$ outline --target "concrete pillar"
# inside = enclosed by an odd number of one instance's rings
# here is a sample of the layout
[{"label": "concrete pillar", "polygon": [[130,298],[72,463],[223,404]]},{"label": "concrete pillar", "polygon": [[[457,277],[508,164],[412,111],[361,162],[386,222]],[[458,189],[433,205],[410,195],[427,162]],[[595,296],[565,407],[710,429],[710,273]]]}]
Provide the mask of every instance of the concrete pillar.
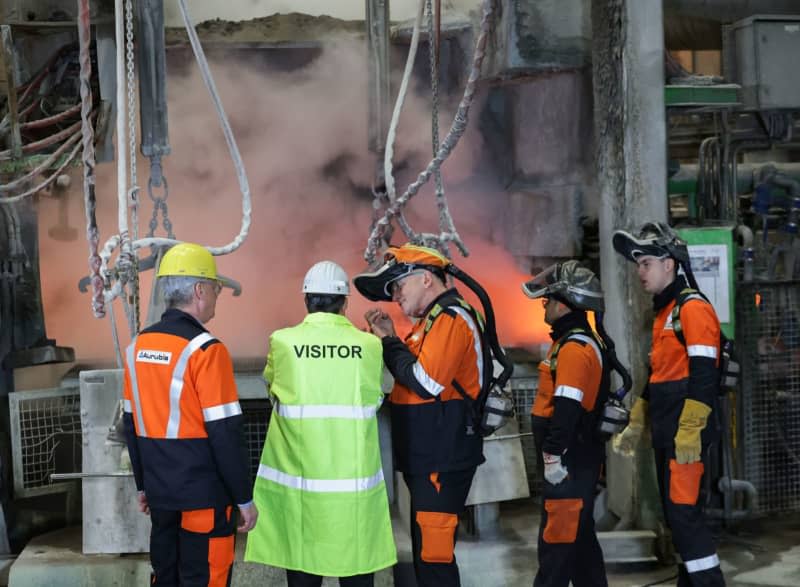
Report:
[{"label": "concrete pillar", "polygon": [[[630,399],[640,394],[646,381],[651,319],[650,299],[640,288],[633,266],[615,253],[611,244],[613,231],[620,228],[633,229],[647,220],[665,221],[667,216],[665,111],[663,95],[663,36],[661,0],[592,0],[594,105],[595,109],[595,144],[598,176],[601,278],[606,296],[606,328],[617,344],[617,352],[622,363],[630,367],[635,384]],[[621,528],[655,528],[660,508],[648,450],[645,458],[625,459],[609,454],[608,465],[609,509],[622,518]]]}]

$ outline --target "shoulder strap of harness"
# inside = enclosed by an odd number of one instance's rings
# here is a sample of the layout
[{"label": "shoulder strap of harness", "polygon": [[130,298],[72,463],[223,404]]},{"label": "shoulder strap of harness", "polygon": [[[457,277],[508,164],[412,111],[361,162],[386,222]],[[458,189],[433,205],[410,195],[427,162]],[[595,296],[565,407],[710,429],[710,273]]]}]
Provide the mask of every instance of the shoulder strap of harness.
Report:
[{"label": "shoulder strap of harness", "polygon": [[465,309],[471,316],[477,320],[479,328],[483,331],[484,327],[484,319],[473,307],[460,297],[453,296],[442,299],[440,302],[437,302],[428,314],[426,318],[424,329],[424,334],[428,333],[432,327],[434,322],[439,315],[450,307],[458,305]]},{"label": "shoulder strap of harness", "polygon": [[[569,331],[556,342],[550,357],[550,363],[549,363],[551,378],[555,384],[555,380],[558,354],[562,346],[576,335],[581,334],[589,337],[593,339],[600,349],[601,353],[605,353],[605,346],[590,329],[581,328],[577,327]],[[603,368],[606,369],[605,360],[603,362]]]},{"label": "shoulder strap of harness", "polygon": [[[426,317],[423,333],[423,340],[432,327],[436,319],[443,313],[456,314],[448,309],[454,306],[460,306],[475,320],[478,326],[484,367],[478,404],[482,404],[485,400],[485,396],[489,389],[493,374],[493,362],[492,355],[484,334],[485,325],[483,316],[461,297],[455,296],[449,296],[436,303]],[[455,378],[451,383],[455,389],[463,399],[473,406],[473,411],[477,410],[476,401],[466,393],[465,389]]]},{"label": "shoulder strap of harness", "polygon": [[582,415],[580,429],[583,438],[587,440],[593,437],[593,433],[596,427],[597,419],[608,399],[609,392],[611,367],[606,355],[606,347],[602,340],[590,329],[577,327],[569,331],[556,342],[550,357],[550,373],[553,384],[555,386],[558,353],[563,345],[572,340],[587,344],[576,338],[579,334],[588,337],[596,343],[602,357],[601,365],[602,373],[594,409]]},{"label": "shoulder strap of harness", "polygon": [[680,314],[683,304],[690,300],[697,299],[703,300],[710,303],[707,297],[701,292],[693,288],[685,288],[679,293],[674,307],[671,313],[671,319],[673,331],[676,337],[682,346],[686,347],[685,337],[682,331],[682,326],[680,318]]}]

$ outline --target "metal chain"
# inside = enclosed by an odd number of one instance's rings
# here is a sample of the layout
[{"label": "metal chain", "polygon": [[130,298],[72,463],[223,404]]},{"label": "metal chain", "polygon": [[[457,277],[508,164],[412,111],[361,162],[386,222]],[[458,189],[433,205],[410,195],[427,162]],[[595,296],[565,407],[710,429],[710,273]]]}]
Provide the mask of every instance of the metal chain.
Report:
[{"label": "metal chain", "polygon": [[[126,35],[126,62],[127,104],[130,172],[128,197],[131,214],[131,232],[133,241],[138,240],[139,229],[138,224],[139,190],[137,174],[136,127],[136,112],[134,44],[134,31],[133,4],[132,0],[126,0],[125,5]],[[138,256],[134,252],[130,267],[131,275],[130,275],[132,306],[132,313],[130,319],[132,334],[138,333],[140,326],[140,293],[138,273]]]},{"label": "metal chain", "polygon": [[[129,181],[131,188],[130,193],[132,204],[138,203],[137,167],[136,144],[136,107],[135,84],[135,74],[133,16],[133,5],[132,0],[126,0],[125,8],[126,28],[126,51],[128,126],[130,171]],[[138,227],[134,223],[132,230],[134,241],[138,238]]]},{"label": "metal chain", "polygon": [[149,231],[147,237],[152,238],[158,225],[158,211],[162,210],[162,223],[169,239],[175,239],[172,228],[172,224],[168,216],[168,211],[167,200],[169,196],[169,192],[168,183],[166,177],[162,175],[163,193],[163,197],[156,196],[153,191],[154,183],[152,176],[148,182],[148,194],[154,205],[153,212],[149,225]]}]

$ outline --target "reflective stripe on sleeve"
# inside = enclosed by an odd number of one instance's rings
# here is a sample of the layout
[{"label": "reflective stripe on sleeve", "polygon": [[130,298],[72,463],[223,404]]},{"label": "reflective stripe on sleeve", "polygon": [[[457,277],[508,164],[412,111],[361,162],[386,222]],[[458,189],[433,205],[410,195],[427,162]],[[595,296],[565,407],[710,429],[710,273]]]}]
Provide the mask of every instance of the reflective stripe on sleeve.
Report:
[{"label": "reflective stripe on sleeve", "polygon": [[578,388],[570,386],[564,385],[559,385],[556,389],[554,393],[554,397],[563,397],[574,400],[578,402],[582,401],[584,394],[582,390]]},{"label": "reflective stripe on sleeve", "polygon": [[180,401],[184,386],[184,374],[190,358],[192,354],[208,342],[215,339],[209,333],[203,332],[192,339],[185,347],[176,363],[172,375],[169,394],[170,394],[170,409],[165,438],[177,438],[180,424]]},{"label": "reflective stripe on sleeve", "polygon": [[719,566],[720,562],[717,553],[709,556],[684,562],[688,573],[694,573],[711,569]]},{"label": "reflective stripe on sleeve", "polygon": [[418,360],[413,366],[413,373],[418,382],[424,387],[427,392],[433,396],[437,396],[444,390],[444,386],[439,383],[432,378],[427,373]]},{"label": "reflective stripe on sleeve", "polygon": [[286,405],[277,401],[276,408],[277,415],[287,419],[315,419],[330,418],[351,419],[355,420],[372,418],[376,415],[379,405],[369,406],[325,405]]},{"label": "reflective stripe on sleeve", "polygon": [[126,351],[129,375],[131,383],[131,390],[136,412],[135,414],[138,427],[137,435],[141,437],[146,437],[147,433],[143,417],[137,379],[135,357],[135,347],[137,338],[134,338],[131,342]]},{"label": "reflective stripe on sleeve", "polygon": [[350,493],[366,491],[377,486],[384,481],[383,472],[380,467],[376,474],[369,477],[345,479],[312,479],[291,475],[262,464],[259,467],[257,476],[283,486],[308,492],[319,493],[343,492]]},{"label": "reflective stripe on sleeve", "polygon": [[709,358],[716,359],[718,355],[718,351],[717,347],[713,346],[705,345],[687,345],[687,352],[688,356],[693,357],[705,357]]},{"label": "reflective stripe on sleeve", "polygon": [[242,410],[238,401],[236,401],[218,405],[203,409],[204,422],[209,422],[240,415],[242,414]]},{"label": "reflective stripe on sleeve", "polygon": [[127,399],[123,399],[123,411],[126,413],[132,413],[132,408],[131,401]]}]

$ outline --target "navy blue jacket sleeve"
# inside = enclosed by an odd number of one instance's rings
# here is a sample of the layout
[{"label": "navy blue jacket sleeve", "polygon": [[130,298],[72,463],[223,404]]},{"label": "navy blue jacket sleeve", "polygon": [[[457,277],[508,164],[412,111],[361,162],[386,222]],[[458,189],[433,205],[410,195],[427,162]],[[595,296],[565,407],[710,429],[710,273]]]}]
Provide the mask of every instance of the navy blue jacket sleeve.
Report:
[{"label": "navy blue jacket sleeve", "polygon": [[382,338],[383,352],[383,358],[385,364],[397,382],[406,387],[422,398],[425,399],[434,399],[435,396],[431,395],[417,379],[414,375],[413,371],[413,367],[417,360],[417,358],[400,338],[395,336],[387,336]]},{"label": "navy blue jacket sleeve", "polygon": [[248,468],[248,460],[244,441],[243,426],[243,415],[238,415],[206,423],[206,429],[215,462],[221,478],[235,504],[242,505],[251,501],[253,496],[252,484]]},{"label": "navy blue jacket sleeve", "polygon": [[131,413],[123,413],[123,419],[126,441],[127,445],[136,487],[138,491],[144,491],[143,478],[143,471],[139,448],[132,415]]}]

